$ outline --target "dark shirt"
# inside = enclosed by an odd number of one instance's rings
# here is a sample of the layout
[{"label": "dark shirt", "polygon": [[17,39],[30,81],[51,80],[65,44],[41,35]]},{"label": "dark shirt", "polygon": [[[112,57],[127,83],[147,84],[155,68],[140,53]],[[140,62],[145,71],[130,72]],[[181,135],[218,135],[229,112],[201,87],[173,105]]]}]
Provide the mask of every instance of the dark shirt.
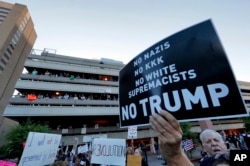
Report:
[{"label": "dark shirt", "polygon": [[90,166],[90,161],[86,158],[84,158],[80,159],[86,163],[86,166]]},{"label": "dark shirt", "polygon": [[156,150],[160,149],[159,148],[158,144],[154,144],[155,151]]},{"label": "dark shirt", "polygon": [[206,157],[201,161],[200,166],[212,166],[213,165],[213,161],[211,157]]},{"label": "dark shirt", "polygon": [[250,134],[246,134],[244,137],[245,142],[248,148],[250,147]]},{"label": "dark shirt", "polygon": [[141,166],[148,166],[147,161],[146,163],[145,159],[142,158],[142,161]]}]

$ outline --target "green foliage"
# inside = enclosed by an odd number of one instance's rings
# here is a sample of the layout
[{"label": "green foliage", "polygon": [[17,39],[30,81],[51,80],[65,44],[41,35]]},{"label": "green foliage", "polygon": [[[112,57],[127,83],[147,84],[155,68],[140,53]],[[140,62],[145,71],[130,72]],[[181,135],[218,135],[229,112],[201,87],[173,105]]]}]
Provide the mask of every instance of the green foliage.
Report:
[{"label": "green foliage", "polygon": [[246,131],[249,132],[250,130],[250,117],[246,117],[244,118],[243,119],[243,123],[244,121]]},{"label": "green foliage", "polygon": [[44,125],[39,123],[34,123],[29,119],[25,122],[12,127],[4,136],[4,138],[6,142],[6,144],[0,148],[0,154],[2,154],[6,157],[8,157],[12,158],[16,157],[20,158],[22,154],[23,148],[23,142],[25,142],[29,132],[32,131],[32,132],[36,132],[49,133],[50,131],[48,127]]},{"label": "green foliage", "polygon": [[181,122],[180,125],[182,129],[183,133],[183,139],[188,138],[196,139],[197,138],[197,134],[196,133],[192,133],[190,130],[192,126],[190,123],[186,122]]}]

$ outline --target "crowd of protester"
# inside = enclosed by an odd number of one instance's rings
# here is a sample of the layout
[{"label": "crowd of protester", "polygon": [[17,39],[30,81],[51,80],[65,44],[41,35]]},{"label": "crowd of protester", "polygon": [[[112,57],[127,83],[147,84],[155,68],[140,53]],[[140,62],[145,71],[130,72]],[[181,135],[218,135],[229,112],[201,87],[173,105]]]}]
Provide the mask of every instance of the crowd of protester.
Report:
[{"label": "crowd of protester", "polygon": [[29,100],[30,95],[31,96],[35,98],[33,99],[55,99],[72,100],[112,100],[117,101],[118,99],[118,95],[114,95],[107,93],[98,94],[86,93],[87,94],[82,93],[78,93],[60,92],[55,92],[52,94],[48,94],[50,93],[43,94],[39,92],[33,92],[35,91],[28,93],[22,93],[24,94],[19,93],[16,95],[15,96],[15,97],[26,98]]},{"label": "crowd of protester", "polygon": [[77,79],[85,79],[96,80],[111,81],[116,82],[118,81],[118,77],[116,76],[107,76],[94,74],[80,73],[72,73],[64,71],[65,72],[57,71],[52,71],[46,70],[45,72],[43,71],[39,71],[35,69],[32,69],[34,70],[30,73],[27,74],[38,75],[42,75],[54,77],[64,77],[68,78],[72,80]]}]

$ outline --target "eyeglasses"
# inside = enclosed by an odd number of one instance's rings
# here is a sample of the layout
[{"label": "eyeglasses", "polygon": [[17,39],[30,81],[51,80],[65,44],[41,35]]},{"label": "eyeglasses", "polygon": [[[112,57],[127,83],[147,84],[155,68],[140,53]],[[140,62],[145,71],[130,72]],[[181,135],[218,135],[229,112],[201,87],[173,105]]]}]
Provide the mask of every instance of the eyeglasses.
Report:
[{"label": "eyeglasses", "polygon": [[213,158],[214,160],[221,159],[228,160],[229,162],[230,158],[230,153],[228,152],[223,154],[219,153],[215,154]]}]

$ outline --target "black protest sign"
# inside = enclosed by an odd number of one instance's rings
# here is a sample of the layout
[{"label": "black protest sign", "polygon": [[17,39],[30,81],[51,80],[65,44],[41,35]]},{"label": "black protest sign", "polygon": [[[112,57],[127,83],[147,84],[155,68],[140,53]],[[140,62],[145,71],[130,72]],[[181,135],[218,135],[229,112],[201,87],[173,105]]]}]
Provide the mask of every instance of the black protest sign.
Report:
[{"label": "black protest sign", "polygon": [[141,53],[133,59],[120,71],[119,76],[120,127],[136,125],[145,125],[149,124],[149,116],[153,113],[157,113],[162,109],[169,111],[172,114],[180,121],[186,121],[235,117],[246,116],[247,112],[231,67],[219,39],[213,26],[211,20],[207,20],[184,30],[162,40],[152,46]]}]

